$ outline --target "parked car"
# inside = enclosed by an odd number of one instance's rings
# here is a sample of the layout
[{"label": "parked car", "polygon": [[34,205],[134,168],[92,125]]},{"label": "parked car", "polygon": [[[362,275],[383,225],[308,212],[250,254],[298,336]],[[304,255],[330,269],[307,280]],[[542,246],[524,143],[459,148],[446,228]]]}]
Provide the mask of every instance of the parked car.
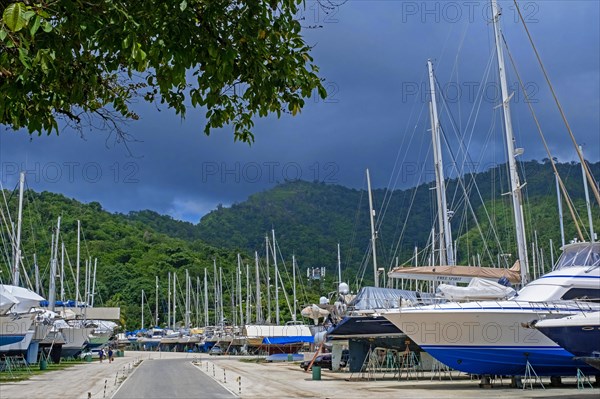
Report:
[{"label": "parked car", "polygon": [[209,355],[222,355],[223,353],[222,349],[218,346],[213,346],[209,351]]},{"label": "parked car", "polygon": [[[322,368],[326,368],[332,371],[332,356],[330,353],[318,355],[313,363],[314,366],[319,366]],[[300,367],[306,371],[307,371],[311,363],[312,359],[310,360],[306,360],[300,363]],[[342,359],[340,362],[340,367],[345,367],[347,362],[347,358],[342,355]]]}]

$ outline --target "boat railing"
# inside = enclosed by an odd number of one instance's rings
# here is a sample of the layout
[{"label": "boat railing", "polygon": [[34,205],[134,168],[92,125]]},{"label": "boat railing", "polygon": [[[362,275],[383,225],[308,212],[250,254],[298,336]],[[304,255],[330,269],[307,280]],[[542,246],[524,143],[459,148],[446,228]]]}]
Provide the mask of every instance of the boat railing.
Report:
[{"label": "boat railing", "polygon": [[[565,300],[543,301],[536,302],[532,301],[522,301],[514,300],[500,301],[496,300],[492,301],[475,301],[469,302],[467,307],[466,303],[456,302],[451,302],[453,308],[465,309],[478,309],[483,310],[490,307],[490,304],[494,304],[494,307],[504,310],[511,310],[518,309],[522,311],[533,311],[540,314],[549,314],[566,315],[574,312],[587,313],[600,311],[600,303],[592,301],[580,300]],[[444,305],[444,303],[422,304],[418,304],[410,307],[411,310],[424,308],[431,309],[448,309]],[[406,308],[400,307],[392,310],[401,312]]]}]

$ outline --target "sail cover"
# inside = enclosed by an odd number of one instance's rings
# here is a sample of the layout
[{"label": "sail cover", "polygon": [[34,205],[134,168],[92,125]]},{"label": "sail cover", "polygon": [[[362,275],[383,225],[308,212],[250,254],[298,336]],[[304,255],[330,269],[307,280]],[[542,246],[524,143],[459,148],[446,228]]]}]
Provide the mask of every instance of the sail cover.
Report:
[{"label": "sail cover", "polygon": [[511,283],[516,284],[521,283],[520,270],[520,263],[518,259],[510,269],[502,268],[467,266],[434,266],[412,267],[398,267],[391,270],[387,275],[391,278],[398,278],[420,280],[444,282],[470,282],[474,277],[497,281],[505,276]]}]

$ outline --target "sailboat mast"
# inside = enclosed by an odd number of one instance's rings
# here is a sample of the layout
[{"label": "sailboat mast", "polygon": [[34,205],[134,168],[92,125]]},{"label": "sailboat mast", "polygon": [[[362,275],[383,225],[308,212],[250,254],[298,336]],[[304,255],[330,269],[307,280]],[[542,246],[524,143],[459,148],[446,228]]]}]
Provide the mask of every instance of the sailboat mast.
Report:
[{"label": "sailboat mast", "polygon": [[166,322],[167,329],[170,325],[171,321],[171,272],[168,272],[168,308],[167,323]]},{"label": "sailboat mast", "polygon": [[[585,198],[587,210],[589,227],[590,231],[590,242],[595,242],[595,235],[594,231],[592,214],[589,196],[588,184],[586,176],[585,168],[585,164],[583,163],[581,164]],[[579,150],[581,154],[582,159],[584,159],[583,154],[583,150],[581,146],[579,146]]]},{"label": "sailboat mast", "polygon": [[292,321],[296,321],[297,308],[296,301],[297,303],[296,296],[296,264],[295,255],[293,255],[292,258],[293,278],[293,308]]},{"label": "sailboat mast", "polygon": [[500,79],[505,130],[511,189],[511,194],[513,205],[513,212],[515,223],[518,257],[521,264],[521,284],[524,285],[528,282],[529,268],[528,256],[522,204],[521,184],[520,183],[517,169],[516,158],[519,154],[515,151],[510,108],[510,100],[512,96],[508,94],[508,88],[504,63],[504,57],[502,47],[501,49],[502,38],[499,25],[499,21],[501,13],[496,0],[492,0],[493,21]]},{"label": "sailboat mast", "polygon": [[341,256],[340,249],[340,245],[338,242],[337,247],[337,252],[338,270],[338,284],[341,284],[342,280],[341,275]]},{"label": "sailboat mast", "polygon": [[435,79],[432,61],[428,59],[428,65],[431,101],[430,106],[431,118],[432,140],[435,173],[436,179],[436,189],[438,209],[438,220],[440,232],[440,249],[445,248],[440,251],[440,265],[455,265],[453,245],[449,220],[445,186],[445,179],[443,167],[440,133],[435,86]]},{"label": "sailboat mast", "polygon": [[207,275],[207,270],[205,267],[204,272],[204,323],[205,327],[209,325],[208,303],[208,296]]},{"label": "sailboat mast", "polygon": [[142,288],[141,297],[141,329],[144,329],[144,291]]},{"label": "sailboat mast", "polygon": [[84,301],[86,305],[86,308],[89,301],[89,264],[88,259],[85,259],[84,287]]},{"label": "sailboat mast", "polygon": [[19,195],[18,210],[17,229],[15,241],[15,248],[13,262],[13,285],[19,286],[20,282],[20,273],[21,251],[20,247],[21,235],[22,218],[23,204],[23,197],[25,176],[25,172],[20,172],[19,179]]},{"label": "sailboat mast", "polygon": [[242,302],[241,273],[242,273],[241,266],[241,256],[238,252],[237,257],[237,275],[236,282],[237,286],[236,288],[237,294],[237,298],[239,314],[239,325],[244,325],[244,318]]},{"label": "sailboat mast", "polygon": [[261,322],[262,317],[261,312],[262,311],[261,306],[262,306],[261,301],[261,297],[259,269],[259,264],[258,253],[259,252],[255,251],[255,266],[256,282],[255,280],[256,286],[256,322],[257,324]]},{"label": "sailboat mast", "polygon": [[214,257],[213,261],[213,265],[214,285],[214,308],[215,326],[219,325],[218,324],[219,311],[218,306],[218,288],[217,290],[218,278],[216,264],[216,260]]},{"label": "sailboat mast", "polygon": [[96,276],[97,262],[97,258],[94,258],[94,265],[92,282],[91,295],[91,307],[94,307],[94,301],[96,282]]},{"label": "sailboat mast", "polygon": [[246,319],[245,317],[246,323],[250,324],[251,322],[251,296],[250,283],[249,266],[250,265],[246,264]]},{"label": "sailboat mast", "polygon": [[39,269],[37,261],[37,256],[35,252],[33,255],[34,264],[35,280],[36,288],[36,292],[39,296],[40,294],[40,282]]},{"label": "sailboat mast", "polygon": [[[55,247],[57,247],[58,237],[58,230],[54,236],[54,233],[52,238],[51,259],[50,275],[49,288],[49,294],[48,299],[50,311],[54,311],[55,307],[55,300],[56,302],[55,293],[56,288],[55,285],[56,266],[55,251]],[[58,223],[60,223],[60,216],[58,220]]]},{"label": "sailboat mast", "polygon": [[155,298],[155,326],[158,327],[159,325],[158,302],[159,304],[159,281],[158,276],[155,276],[155,283],[156,287]]},{"label": "sailboat mast", "polygon": [[49,300],[50,310],[54,311],[55,307],[56,297],[56,275],[58,260],[58,248],[60,233],[61,218],[62,217],[58,216],[56,233],[54,242],[54,246],[52,249],[52,255],[50,275],[49,294]]},{"label": "sailboat mast", "polygon": [[224,319],[223,298],[223,290],[222,271],[222,267],[219,267],[219,309],[220,315],[219,313],[220,318],[219,322],[222,326],[224,323]]},{"label": "sailboat mast", "polygon": [[81,224],[80,220],[77,220],[77,238],[76,261],[76,279],[75,286],[76,284],[75,291],[75,299],[77,306],[80,300],[80,289],[79,291],[80,283],[80,240]]},{"label": "sailboat mast", "polygon": [[195,324],[198,328],[201,324],[200,323],[200,300],[201,302],[200,295],[200,280],[199,276],[197,276],[196,283],[196,322]]},{"label": "sailboat mast", "polygon": [[280,325],[279,299],[278,268],[276,247],[275,232],[272,228],[273,244],[272,251],[274,263],[275,277],[275,297],[276,321],[276,325]]},{"label": "sailboat mast", "polygon": [[561,243],[564,248],[565,243],[564,222],[563,214],[562,201],[559,184],[558,175],[555,175],[556,188],[557,198],[558,210],[560,227],[561,239]]},{"label": "sailboat mast", "polygon": [[[60,281],[60,300],[64,302],[65,300],[64,278],[64,269],[65,251],[65,247],[64,240],[61,244],[61,260]],[[34,261],[37,266],[37,261],[34,255]]]},{"label": "sailboat mast", "polygon": [[189,273],[188,269],[186,269],[185,278],[186,289],[185,294],[186,292],[185,303],[185,317],[184,319],[185,327],[187,330],[190,326],[190,280]]},{"label": "sailboat mast", "polygon": [[371,240],[373,260],[374,280],[374,286],[379,287],[377,262],[376,251],[376,233],[374,221],[375,212],[373,208],[373,202],[370,177],[369,169],[366,169],[366,173],[368,190],[368,194],[370,214],[371,234]]},{"label": "sailboat mast", "polygon": [[271,323],[271,287],[270,280],[269,249],[269,239],[267,233],[265,236],[266,262],[266,266],[267,276],[266,280],[267,290],[267,323]]},{"label": "sailboat mast", "polygon": [[176,272],[173,272],[173,289],[172,296],[173,294],[172,303],[173,308],[172,311],[172,328],[175,329],[176,319]]}]

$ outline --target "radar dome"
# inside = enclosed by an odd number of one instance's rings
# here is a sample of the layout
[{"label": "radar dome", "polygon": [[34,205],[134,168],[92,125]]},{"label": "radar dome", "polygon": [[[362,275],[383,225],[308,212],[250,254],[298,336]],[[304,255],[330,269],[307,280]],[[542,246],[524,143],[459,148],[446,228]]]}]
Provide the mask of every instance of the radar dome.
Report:
[{"label": "radar dome", "polygon": [[348,284],[341,282],[338,287],[338,292],[343,295],[347,295],[349,292],[349,288]]}]

